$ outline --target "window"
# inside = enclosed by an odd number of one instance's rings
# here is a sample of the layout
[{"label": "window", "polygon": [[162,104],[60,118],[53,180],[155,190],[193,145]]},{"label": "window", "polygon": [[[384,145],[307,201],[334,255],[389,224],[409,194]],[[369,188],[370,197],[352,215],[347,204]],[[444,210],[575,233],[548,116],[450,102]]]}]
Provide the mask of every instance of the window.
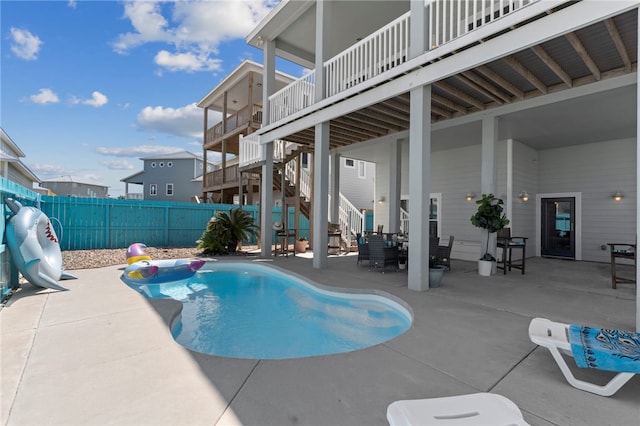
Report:
[{"label": "window", "polygon": [[366,163],[363,161],[358,161],[358,177],[362,179],[366,178]]},{"label": "window", "polygon": [[152,168],[155,168],[156,167],[156,163],[155,162],[151,162],[150,164]]},{"label": "window", "polygon": [[152,196],[157,196],[157,184],[150,184],[149,189],[149,195]]},{"label": "window", "polygon": [[167,161],[167,167],[171,167],[173,166],[173,162],[169,161],[168,163]]},{"label": "window", "polygon": [[345,158],[345,166],[350,168],[354,168],[355,166],[355,161],[352,159]]},{"label": "window", "polygon": [[301,162],[302,168],[308,169],[309,167],[309,153],[305,152],[303,152],[301,156]]},{"label": "window", "polygon": [[164,167],[164,162],[160,162],[159,165],[159,167]]},{"label": "window", "polygon": [[172,196],[174,192],[174,187],[172,183],[168,183],[167,185],[166,183],[166,195],[168,196]]}]

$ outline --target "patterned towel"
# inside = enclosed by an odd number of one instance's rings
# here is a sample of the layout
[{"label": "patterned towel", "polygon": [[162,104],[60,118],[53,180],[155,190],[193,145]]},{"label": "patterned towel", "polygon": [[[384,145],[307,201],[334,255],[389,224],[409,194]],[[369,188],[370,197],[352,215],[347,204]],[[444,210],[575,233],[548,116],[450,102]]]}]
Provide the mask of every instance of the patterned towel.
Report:
[{"label": "patterned towel", "polygon": [[608,329],[603,329],[577,325],[569,325],[569,340],[576,365],[581,368],[593,368],[607,371],[640,373],[640,333]]}]

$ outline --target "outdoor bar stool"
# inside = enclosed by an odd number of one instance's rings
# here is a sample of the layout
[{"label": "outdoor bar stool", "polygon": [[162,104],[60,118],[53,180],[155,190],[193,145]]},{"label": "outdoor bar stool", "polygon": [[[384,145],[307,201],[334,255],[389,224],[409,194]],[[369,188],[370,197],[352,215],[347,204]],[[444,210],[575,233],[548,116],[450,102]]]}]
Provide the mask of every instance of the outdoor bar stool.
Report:
[{"label": "outdoor bar stool", "polygon": [[[512,268],[521,269],[523,276],[525,273],[526,241],[527,237],[512,237],[510,228],[505,228],[499,231],[498,231],[496,247],[502,248],[502,259],[497,264],[497,269],[502,269],[506,275],[507,268],[510,272]],[[512,249],[521,250],[521,260],[512,261]]]}]

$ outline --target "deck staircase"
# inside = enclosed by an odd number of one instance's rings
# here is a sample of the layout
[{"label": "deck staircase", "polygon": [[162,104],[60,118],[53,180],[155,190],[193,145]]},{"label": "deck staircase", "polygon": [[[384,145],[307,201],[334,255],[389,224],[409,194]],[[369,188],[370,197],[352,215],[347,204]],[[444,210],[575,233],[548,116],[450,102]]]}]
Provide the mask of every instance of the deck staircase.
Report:
[{"label": "deck staircase", "polygon": [[[283,185],[282,175],[284,172],[284,185],[285,203],[289,206],[295,205],[296,197],[300,197],[300,213],[310,220],[311,214],[311,179],[307,169],[300,168],[299,179],[300,194],[296,194],[296,164],[300,157],[299,153],[308,152],[308,147],[290,142],[278,141],[274,144],[274,161],[273,184],[274,189],[280,191]],[[341,233],[343,250],[348,251],[357,250],[357,242],[356,235],[365,232],[365,216],[340,192],[338,225]],[[240,151],[239,166],[244,170],[257,169],[263,164],[264,160],[259,142],[251,134],[242,138],[240,145]]]}]

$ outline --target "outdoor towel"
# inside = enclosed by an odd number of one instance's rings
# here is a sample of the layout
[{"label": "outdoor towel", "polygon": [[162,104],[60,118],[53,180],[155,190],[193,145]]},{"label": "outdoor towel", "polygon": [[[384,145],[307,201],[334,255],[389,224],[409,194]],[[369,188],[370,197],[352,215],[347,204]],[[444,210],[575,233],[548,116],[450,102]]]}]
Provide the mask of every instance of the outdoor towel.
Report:
[{"label": "outdoor towel", "polygon": [[569,325],[569,340],[576,365],[581,368],[593,368],[607,371],[640,373],[640,333],[575,325]]}]

